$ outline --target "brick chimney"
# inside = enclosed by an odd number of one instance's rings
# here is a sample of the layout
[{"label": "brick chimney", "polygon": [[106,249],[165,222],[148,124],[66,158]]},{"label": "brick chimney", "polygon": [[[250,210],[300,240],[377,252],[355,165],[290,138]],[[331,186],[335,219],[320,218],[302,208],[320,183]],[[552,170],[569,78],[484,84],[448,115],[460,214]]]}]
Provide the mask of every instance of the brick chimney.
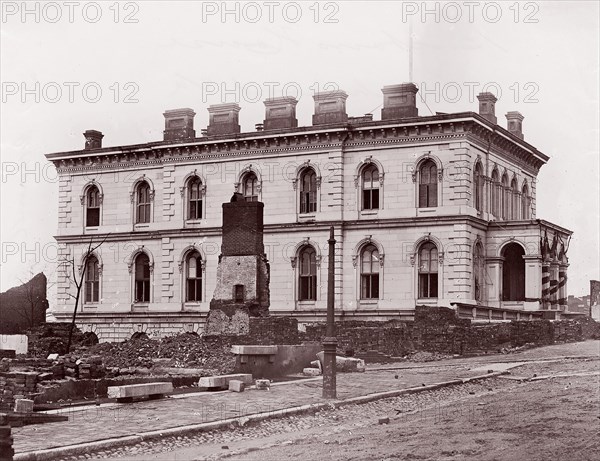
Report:
[{"label": "brick chimney", "polygon": [[194,121],[195,112],[189,108],[179,108],[181,109],[168,110],[163,113],[165,120],[164,141],[175,141],[190,140],[195,138]]},{"label": "brick chimney", "polygon": [[97,149],[102,148],[102,139],[104,136],[101,131],[93,130],[86,130],[83,134],[85,138],[85,150]]},{"label": "brick chimney", "polygon": [[522,122],[524,118],[520,112],[516,111],[510,111],[505,115],[507,119],[507,128],[510,133],[516,136],[521,139],[524,139],[522,128]]},{"label": "brick chimney", "polygon": [[497,102],[497,98],[492,93],[488,92],[481,92],[477,97],[479,101],[479,114],[486,119],[492,123],[497,124],[497,118],[495,114],[495,103]]},{"label": "brick chimney", "polygon": [[384,96],[384,102],[381,114],[382,120],[386,120],[411,117],[418,117],[418,110],[416,106],[416,96],[418,89],[416,85],[412,83],[402,83],[404,84],[388,85],[381,90]]},{"label": "brick chimney", "polygon": [[316,93],[313,97],[315,104],[315,111],[312,120],[313,125],[317,125],[335,123],[343,123],[347,122],[348,118],[346,111],[346,100],[348,96],[346,92],[342,90],[336,90],[332,91],[322,92]]},{"label": "brick chimney", "polygon": [[226,103],[222,104],[212,105],[208,107],[209,117],[209,124],[207,128],[207,136],[222,135],[240,134],[239,116],[240,106],[236,103]]},{"label": "brick chimney", "polygon": [[296,106],[298,102],[295,97],[277,97],[273,98],[270,98],[264,101],[266,111],[265,118],[263,125],[263,130],[294,128],[298,126],[298,121],[296,117]]}]

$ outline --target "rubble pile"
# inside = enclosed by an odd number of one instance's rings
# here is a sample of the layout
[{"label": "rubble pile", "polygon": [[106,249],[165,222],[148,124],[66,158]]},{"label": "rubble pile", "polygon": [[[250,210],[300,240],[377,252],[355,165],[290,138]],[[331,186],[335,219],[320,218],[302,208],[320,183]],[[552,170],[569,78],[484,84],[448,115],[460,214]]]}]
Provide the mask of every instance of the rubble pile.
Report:
[{"label": "rubble pile", "polygon": [[216,337],[204,338],[194,334],[183,333],[179,335],[167,337],[160,339],[139,339],[131,340],[120,343],[103,343],[84,349],[84,361],[86,356],[99,356],[104,366],[108,368],[153,368],[158,361],[161,366],[199,368],[214,370],[220,374],[232,372],[235,365],[235,357],[231,352],[231,339]]},{"label": "rubble pile", "polygon": [[[31,357],[46,357],[50,354],[58,353],[64,355],[68,341],[69,331],[71,324],[68,322],[53,322],[43,324],[37,327],[30,329],[27,333],[29,345],[28,346],[28,355]],[[79,345],[85,345],[89,337],[76,327],[73,329],[72,342],[72,347]]]}]

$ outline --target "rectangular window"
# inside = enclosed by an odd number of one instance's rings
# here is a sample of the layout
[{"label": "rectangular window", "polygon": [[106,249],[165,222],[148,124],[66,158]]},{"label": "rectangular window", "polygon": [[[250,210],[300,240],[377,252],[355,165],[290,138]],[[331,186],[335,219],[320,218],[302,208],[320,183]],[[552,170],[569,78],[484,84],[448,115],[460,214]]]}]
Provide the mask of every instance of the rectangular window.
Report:
[{"label": "rectangular window", "polygon": [[100,210],[98,207],[88,207],[87,209],[86,220],[86,226],[89,227],[94,227],[99,226]]},{"label": "rectangular window", "polygon": [[429,184],[419,184],[419,208],[432,207],[437,207],[437,183],[431,183]]},{"label": "rectangular window", "polygon": [[423,273],[419,275],[419,298],[438,298],[438,273]]},{"label": "rectangular window", "polygon": [[245,296],[244,289],[244,285],[235,285],[234,288],[234,302],[237,303],[243,303],[244,301]]},{"label": "rectangular window", "polygon": [[316,212],[316,191],[310,191],[308,192],[301,192],[301,200],[300,213],[309,213]]},{"label": "rectangular window", "polygon": [[198,302],[202,301],[201,283],[201,279],[188,279],[187,296],[187,301],[192,302]]},{"label": "rectangular window", "polygon": [[306,300],[316,300],[316,275],[311,276],[300,276],[299,298],[301,301]]},{"label": "rectangular window", "polygon": [[363,192],[363,210],[374,210],[379,209],[379,189],[364,189]]},{"label": "rectangular window", "polygon": [[361,276],[361,299],[379,299],[379,274],[365,274]]},{"label": "rectangular window", "polygon": [[137,223],[149,223],[150,221],[150,204],[139,204],[137,210]]},{"label": "rectangular window", "polygon": [[189,215],[188,219],[193,220],[197,220],[201,219],[202,215],[202,200],[190,200],[189,205]]},{"label": "rectangular window", "polygon": [[149,293],[150,295],[150,284],[149,280],[145,280],[141,281],[136,281],[135,302],[149,302],[150,298]]}]

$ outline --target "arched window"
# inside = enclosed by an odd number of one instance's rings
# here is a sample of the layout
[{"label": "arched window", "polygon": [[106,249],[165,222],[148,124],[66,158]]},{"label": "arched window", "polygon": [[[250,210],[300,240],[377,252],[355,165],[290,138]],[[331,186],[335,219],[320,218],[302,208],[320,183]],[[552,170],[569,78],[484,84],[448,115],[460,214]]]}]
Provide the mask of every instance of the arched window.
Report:
[{"label": "arched window", "polygon": [[500,216],[500,206],[501,190],[501,186],[499,180],[499,174],[497,170],[498,169],[494,169],[492,173],[492,186],[491,190],[492,194],[491,200],[492,204],[492,214],[498,219]]},{"label": "arched window", "polygon": [[509,219],[510,197],[510,193],[507,174],[505,173],[502,178],[501,189],[501,196],[502,206],[501,204],[502,219],[505,220]]},{"label": "arched window", "polygon": [[98,189],[95,185],[88,188],[86,195],[86,227],[95,227],[100,225],[100,194]]},{"label": "arched window", "polygon": [[437,165],[432,161],[427,159],[421,166],[419,170],[419,207],[437,207]]},{"label": "arched window", "polygon": [[300,213],[309,213],[316,212],[317,208],[317,179],[315,171],[311,168],[307,168],[301,175],[300,180]]},{"label": "arched window", "polygon": [[419,277],[418,284],[419,298],[438,298],[438,249],[433,243],[429,242],[422,245],[419,251]]},{"label": "arched window", "polygon": [[186,258],[186,302],[198,302],[202,301],[202,259],[200,253],[196,251],[192,251]]},{"label": "arched window", "polygon": [[525,268],[524,251],[520,244],[514,243],[510,243],[503,248],[502,255],[504,258],[502,269],[502,297],[503,301],[523,301],[525,298]]},{"label": "arched window", "polygon": [[360,254],[361,274],[361,299],[379,299],[379,277],[380,261],[378,249],[373,245],[367,245]]},{"label": "arched window", "polygon": [[484,279],[484,273],[485,261],[483,251],[483,247],[481,243],[477,242],[474,249],[473,273],[474,277],[474,297],[476,301],[483,301],[483,294],[485,286]]},{"label": "arched window", "polygon": [[85,303],[95,303],[99,302],[99,266],[98,259],[94,256],[89,256],[85,264]]},{"label": "arched window", "polygon": [[143,180],[138,186],[136,192],[136,223],[149,223],[151,219],[151,193],[149,184]]},{"label": "arched window", "polygon": [[516,178],[513,178],[511,185],[511,211],[510,218],[515,220],[519,218],[519,198],[518,194],[519,194],[518,186]]},{"label": "arched window", "polygon": [[310,246],[306,246],[300,251],[299,258],[299,293],[298,293],[300,301],[309,300],[316,300],[317,276],[316,253],[314,248]]},{"label": "arched window", "polygon": [[245,177],[243,181],[243,193],[245,200],[249,202],[254,202],[258,201],[258,181],[257,176],[253,173],[248,173]]},{"label": "arched window", "polygon": [[140,253],[135,260],[135,291],[134,302],[150,302],[150,261],[148,256],[144,253]]},{"label": "arched window", "polygon": [[477,162],[474,170],[473,183],[474,204],[477,211],[481,212],[483,209],[483,187],[484,183],[483,178],[483,171],[481,163]]},{"label": "arched window", "polygon": [[188,186],[188,220],[198,220],[202,219],[203,206],[202,187],[202,183],[200,177],[195,176],[190,179]]},{"label": "arched window", "polygon": [[363,170],[362,175],[362,210],[370,210],[379,209],[379,171],[375,165],[370,165]]},{"label": "arched window", "polygon": [[527,184],[524,184],[522,188],[521,203],[521,215],[522,219],[530,219],[530,203],[529,190]]}]

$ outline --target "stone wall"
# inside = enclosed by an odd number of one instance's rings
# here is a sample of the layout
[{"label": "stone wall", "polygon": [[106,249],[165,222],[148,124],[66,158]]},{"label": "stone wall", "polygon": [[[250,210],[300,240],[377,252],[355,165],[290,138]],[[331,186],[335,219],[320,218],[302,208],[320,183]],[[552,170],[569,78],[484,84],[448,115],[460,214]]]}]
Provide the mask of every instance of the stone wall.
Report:
[{"label": "stone wall", "polygon": [[[416,309],[414,322],[363,322],[359,321],[336,323],[336,333],[339,349],[344,350],[350,349],[356,354],[363,354],[374,351],[389,357],[399,357],[415,351],[425,351],[449,354],[464,354],[497,352],[505,348],[519,347],[530,343],[538,346],[552,344],[556,342],[571,342],[600,337],[600,324],[589,318],[555,321],[544,320],[503,322],[479,324],[467,319],[459,319],[454,310],[442,307],[433,307],[421,306]],[[301,337],[304,341],[321,341],[325,334],[325,324],[314,324],[306,327],[306,333]]]}]

